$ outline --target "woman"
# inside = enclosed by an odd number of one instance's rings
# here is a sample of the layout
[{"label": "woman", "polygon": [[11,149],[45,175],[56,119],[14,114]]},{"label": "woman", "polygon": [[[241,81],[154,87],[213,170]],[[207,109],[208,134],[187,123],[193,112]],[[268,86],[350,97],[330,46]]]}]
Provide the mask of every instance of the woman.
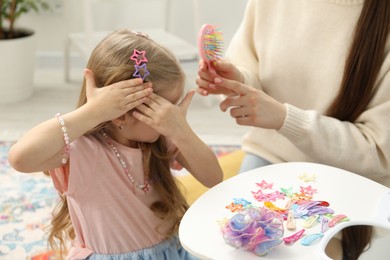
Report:
[{"label": "woman", "polygon": [[247,153],[240,171],[244,171],[271,163],[298,161],[322,163],[354,172],[390,187],[390,80],[390,44],[389,40],[390,20],[390,1],[362,0],[325,0],[317,1],[249,0],[244,18],[227,51],[227,60],[220,60],[215,65],[216,74],[209,72],[205,63],[201,61],[197,79],[198,91],[201,95],[216,94],[228,95],[220,105],[222,111],[230,110],[231,115],[239,125],[255,126],[243,139],[242,148]]}]

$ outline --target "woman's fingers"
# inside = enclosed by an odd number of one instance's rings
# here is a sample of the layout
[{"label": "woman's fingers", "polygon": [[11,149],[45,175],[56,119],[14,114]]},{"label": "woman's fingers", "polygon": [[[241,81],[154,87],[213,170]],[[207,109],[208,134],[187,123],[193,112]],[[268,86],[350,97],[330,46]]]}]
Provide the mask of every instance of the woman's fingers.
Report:
[{"label": "woman's fingers", "polygon": [[231,91],[237,95],[244,95],[250,92],[252,88],[239,82],[235,80],[231,80],[224,78],[218,77],[214,79],[214,83],[215,83],[217,87],[222,87]]}]

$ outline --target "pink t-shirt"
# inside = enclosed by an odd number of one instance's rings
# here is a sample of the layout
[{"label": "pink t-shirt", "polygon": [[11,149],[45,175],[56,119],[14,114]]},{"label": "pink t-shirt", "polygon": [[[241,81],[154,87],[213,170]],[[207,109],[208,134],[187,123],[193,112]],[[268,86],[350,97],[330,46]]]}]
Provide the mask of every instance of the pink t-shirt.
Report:
[{"label": "pink t-shirt", "polygon": [[[68,255],[69,259],[83,259],[92,253],[107,254],[117,254],[135,251],[155,245],[162,241],[164,237],[156,231],[156,226],[162,222],[148,207],[159,197],[152,185],[150,191],[145,194],[143,191],[133,186],[112,149],[105,141],[103,137],[96,137],[88,135],[79,138],[71,143],[71,150],[69,164],[69,171],[64,167],[55,169],[50,172],[56,189],[67,196],[69,211],[76,236]],[[144,183],[143,177],[142,154],[140,150],[121,145],[112,139],[112,143],[116,146],[134,178],[137,183]]]}]

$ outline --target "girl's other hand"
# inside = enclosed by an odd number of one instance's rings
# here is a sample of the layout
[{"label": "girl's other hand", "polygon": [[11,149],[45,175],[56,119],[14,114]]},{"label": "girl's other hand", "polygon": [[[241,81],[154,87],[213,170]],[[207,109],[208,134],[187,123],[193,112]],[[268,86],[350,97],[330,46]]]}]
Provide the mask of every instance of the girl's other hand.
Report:
[{"label": "girl's other hand", "polygon": [[206,96],[209,94],[223,94],[229,96],[233,94],[230,90],[221,87],[215,84],[215,78],[222,77],[237,81],[243,83],[243,77],[240,71],[231,63],[224,60],[220,60],[216,62],[215,66],[213,66],[217,74],[213,73],[208,70],[207,63],[200,59],[199,64],[198,76],[196,80],[196,83],[198,86],[197,92],[201,95]]},{"label": "girl's other hand", "polygon": [[173,140],[180,136],[180,133],[184,133],[190,129],[186,119],[187,111],[190,104],[195,93],[195,91],[191,89],[186,95],[181,102],[177,105],[172,104],[171,102],[158,95],[154,93],[147,97],[145,102],[136,108],[141,112],[134,111],[133,116],[142,122],[150,126],[162,135],[169,137]]},{"label": "girl's other hand", "polygon": [[88,105],[94,108],[90,110],[94,112],[94,114],[102,119],[102,122],[111,120],[121,116],[130,110],[133,109],[146,101],[146,97],[150,95],[153,91],[151,83],[143,83],[142,79],[139,78],[121,81],[102,88],[96,87],[95,81],[91,70],[86,69],[84,73],[86,80],[86,87],[87,105]]}]

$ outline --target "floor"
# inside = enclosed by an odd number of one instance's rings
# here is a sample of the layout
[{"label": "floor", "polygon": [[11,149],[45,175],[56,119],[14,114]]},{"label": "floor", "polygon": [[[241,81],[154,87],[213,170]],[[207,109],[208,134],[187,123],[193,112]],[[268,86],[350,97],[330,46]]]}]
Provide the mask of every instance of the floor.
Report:
[{"label": "floor", "polygon": [[[0,104],[0,140],[8,140],[13,141],[18,139],[25,132],[35,125],[54,116],[58,112],[65,113],[71,111],[75,106],[78,98],[82,77],[82,68],[73,68],[71,71],[71,82],[65,82],[61,66],[38,66],[35,72],[34,83],[34,93],[29,99],[19,102],[7,104]],[[228,113],[224,113],[219,110],[218,104],[219,102],[217,96],[203,97],[197,94],[194,98],[190,106],[188,113],[188,122],[203,141],[209,144],[239,144],[242,136],[250,127],[237,126]],[[197,62],[184,62],[183,67],[187,76],[186,89],[195,88],[195,82],[197,66]]]}]

